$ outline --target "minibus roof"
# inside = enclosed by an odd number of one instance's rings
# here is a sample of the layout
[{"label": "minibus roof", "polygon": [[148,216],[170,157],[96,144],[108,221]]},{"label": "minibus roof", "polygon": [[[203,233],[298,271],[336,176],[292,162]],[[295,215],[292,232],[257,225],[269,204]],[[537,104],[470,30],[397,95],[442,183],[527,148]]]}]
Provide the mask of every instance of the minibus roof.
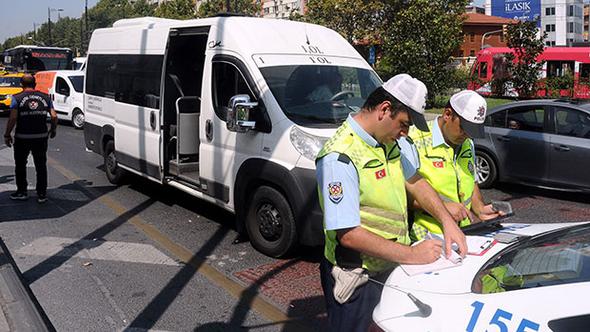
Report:
[{"label": "minibus roof", "polygon": [[270,19],[247,17],[218,17],[189,20],[173,20],[149,17],[120,20],[114,23],[112,28],[98,29],[94,31],[89,47],[89,54],[164,54],[170,31],[198,27],[210,27],[207,51],[214,51],[235,52],[237,56],[248,57],[263,55],[279,54],[310,57],[318,57],[322,56],[347,58],[358,61],[360,66],[368,66],[355,49],[341,36],[336,32],[322,26],[307,23],[276,19]]}]

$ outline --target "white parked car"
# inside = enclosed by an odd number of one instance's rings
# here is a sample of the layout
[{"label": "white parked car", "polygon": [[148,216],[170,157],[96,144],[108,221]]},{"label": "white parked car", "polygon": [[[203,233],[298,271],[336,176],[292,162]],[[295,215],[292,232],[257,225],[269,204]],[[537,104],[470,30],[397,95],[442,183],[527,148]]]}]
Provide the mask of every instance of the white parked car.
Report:
[{"label": "white parked car", "polygon": [[590,223],[562,223],[558,224],[504,224],[504,229],[494,232],[524,235],[511,244],[497,243],[481,256],[468,255],[460,266],[423,274],[408,276],[402,268],[395,269],[388,278],[379,303],[373,313],[373,324],[371,331],[492,331],[511,332],[552,331],[556,332],[590,331],[590,305],[587,300],[590,293]]}]

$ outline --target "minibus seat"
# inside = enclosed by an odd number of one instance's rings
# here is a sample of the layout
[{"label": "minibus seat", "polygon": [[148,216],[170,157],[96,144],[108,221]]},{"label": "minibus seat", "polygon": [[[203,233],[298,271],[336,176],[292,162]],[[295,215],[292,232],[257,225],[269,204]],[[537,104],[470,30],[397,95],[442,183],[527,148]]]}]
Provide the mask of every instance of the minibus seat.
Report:
[{"label": "minibus seat", "polygon": [[176,104],[178,117],[178,123],[176,127],[178,143],[178,152],[179,156],[188,161],[193,161],[196,157],[198,161],[199,143],[200,145],[199,134],[200,106],[200,98],[196,96],[184,96],[177,99]]}]

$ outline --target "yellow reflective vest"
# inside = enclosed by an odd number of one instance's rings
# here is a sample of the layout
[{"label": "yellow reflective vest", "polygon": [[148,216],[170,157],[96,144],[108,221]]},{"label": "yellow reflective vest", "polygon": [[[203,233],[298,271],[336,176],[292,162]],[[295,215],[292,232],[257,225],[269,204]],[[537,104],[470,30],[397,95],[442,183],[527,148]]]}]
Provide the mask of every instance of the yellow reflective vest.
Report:
[{"label": "yellow reflective vest", "polygon": [[[453,148],[443,143],[433,148],[432,137],[433,126],[438,126],[437,119],[428,122],[430,132],[424,132],[412,127],[408,135],[415,145],[420,157],[420,165],[419,174],[436,190],[443,202],[456,202],[461,203],[469,209],[471,208],[471,200],[475,184],[475,167],[471,139],[466,139],[456,154]],[[421,239],[427,231],[440,234],[443,232],[442,225],[434,218],[425,211],[415,211],[414,216],[414,222],[411,233],[414,239]],[[470,225],[470,221],[466,218],[460,222],[460,226]]]},{"label": "yellow reflective vest", "polygon": [[[360,207],[361,227],[386,239],[408,245],[410,242],[407,221],[407,204],[405,186],[405,179],[402,172],[400,150],[396,143],[382,147],[371,147],[353,131],[348,122],[344,122],[332,138],[328,140],[318,155],[316,161],[333,152],[339,153],[348,157],[357,170],[359,178]],[[342,267],[362,267],[370,273],[378,273],[394,267],[395,263],[362,254],[339,245],[335,230],[324,230],[325,236],[325,256],[332,264]],[[323,198],[319,189],[320,204],[323,210]]]}]

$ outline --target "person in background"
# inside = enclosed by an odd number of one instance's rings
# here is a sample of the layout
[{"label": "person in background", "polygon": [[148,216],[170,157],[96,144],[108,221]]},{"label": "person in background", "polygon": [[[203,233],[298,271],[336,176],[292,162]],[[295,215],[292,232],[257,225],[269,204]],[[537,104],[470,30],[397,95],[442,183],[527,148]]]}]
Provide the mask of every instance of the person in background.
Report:
[{"label": "person in background", "polygon": [[[499,216],[501,212],[494,210],[491,204],[485,204],[475,178],[475,152],[472,138],[484,137],[484,130],[483,123],[485,119],[487,106],[486,100],[474,91],[464,90],[453,95],[441,115],[428,123],[428,132],[412,128],[407,138],[399,140],[402,150],[409,147],[410,143],[414,145],[420,154],[420,168],[416,170],[437,192],[448,210],[461,227],[468,225],[474,220],[473,215],[480,220],[488,220]],[[435,218],[422,208],[421,204],[415,200],[413,206],[415,210],[411,236],[413,240],[419,240],[424,238],[428,232],[443,234],[443,225]]]},{"label": "person in background", "polygon": [[[11,110],[4,137],[5,144],[10,148],[14,143],[15,174],[17,191],[8,196],[14,200],[28,200],[28,195],[26,173],[26,166],[29,154],[32,153],[36,172],[36,181],[37,201],[44,204],[47,200],[47,159],[48,137],[54,138],[56,134],[57,116],[53,108],[50,97],[46,94],[35,90],[36,83],[33,75],[27,74],[22,77],[21,82],[23,89],[21,93],[12,96]],[[46,124],[48,112],[51,119],[51,127],[49,131]],[[12,135],[12,131],[16,125],[14,141]]]}]

